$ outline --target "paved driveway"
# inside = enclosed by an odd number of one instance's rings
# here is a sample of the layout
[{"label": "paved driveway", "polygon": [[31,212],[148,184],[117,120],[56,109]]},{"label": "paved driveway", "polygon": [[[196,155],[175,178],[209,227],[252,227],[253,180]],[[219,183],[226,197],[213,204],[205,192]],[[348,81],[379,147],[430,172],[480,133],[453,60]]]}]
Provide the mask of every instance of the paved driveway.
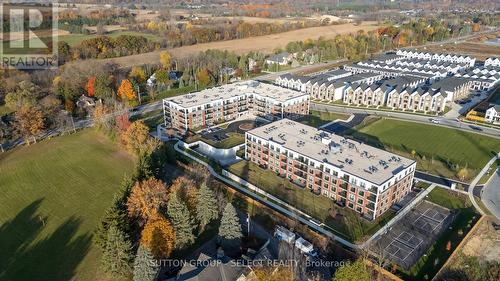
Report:
[{"label": "paved driveway", "polygon": [[496,218],[500,219],[500,168],[498,168],[487,184],[483,187],[482,200],[483,202],[490,211]]},{"label": "paved driveway", "polygon": [[364,119],[369,115],[366,114],[353,114],[354,116],[350,121],[346,122],[339,121],[332,123],[329,125],[322,128],[324,130],[333,133],[337,134],[341,134],[346,131],[346,130],[354,127],[362,123]]}]

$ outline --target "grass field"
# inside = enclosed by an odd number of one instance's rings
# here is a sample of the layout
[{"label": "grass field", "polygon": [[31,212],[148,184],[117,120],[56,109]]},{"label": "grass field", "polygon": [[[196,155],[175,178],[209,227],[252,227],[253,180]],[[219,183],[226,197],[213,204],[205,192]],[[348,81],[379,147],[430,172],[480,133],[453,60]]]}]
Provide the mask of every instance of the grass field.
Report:
[{"label": "grass field", "polygon": [[92,130],[84,130],[68,136],[59,137],[26,147],[21,147],[0,155],[0,182],[2,194],[0,200],[0,280],[95,280],[102,279],[99,272],[100,250],[92,245],[92,235],[97,223],[110,203],[125,174],[132,171],[133,160],[105,137]]},{"label": "grass field", "polygon": [[451,249],[455,249],[475,223],[479,220],[480,215],[475,210],[472,206],[466,195],[462,194],[439,187],[437,187],[430,192],[426,199],[427,200],[447,208],[451,210],[455,217],[449,228],[447,228],[430,248],[410,270],[409,272],[405,272],[405,280],[425,280],[425,275],[430,277],[434,276],[453,252],[446,249],[447,242],[451,243]]},{"label": "grass field", "polygon": [[490,137],[458,130],[424,124],[409,122],[386,119],[381,119],[357,130],[353,130],[347,133],[353,137],[374,146],[388,150],[407,157],[412,157],[411,153],[414,149],[416,153],[417,167],[420,170],[447,177],[456,178],[457,171],[450,164],[458,164],[460,168],[467,167],[469,170],[469,176],[464,180],[470,180],[477,174],[494,154],[500,150],[500,140]]},{"label": "grass field", "polygon": [[[362,218],[355,211],[337,206],[334,201],[324,196],[319,196],[312,193],[309,189],[303,188],[293,184],[289,181],[281,178],[271,171],[263,169],[251,162],[244,160],[232,165],[227,169],[231,172],[256,185],[260,188],[301,210],[327,225],[337,234],[351,241],[360,241],[364,238],[374,233],[384,224],[391,219],[394,215],[393,211],[388,211],[380,218],[372,222]],[[338,211],[338,215],[335,219],[331,217],[329,211],[332,207]]]},{"label": "grass field", "polygon": [[341,119],[341,120],[345,120],[349,118],[349,115],[329,112],[323,112],[311,110],[309,115],[302,117],[298,120],[301,123],[311,126],[316,127],[316,128],[328,123],[334,120]]}]

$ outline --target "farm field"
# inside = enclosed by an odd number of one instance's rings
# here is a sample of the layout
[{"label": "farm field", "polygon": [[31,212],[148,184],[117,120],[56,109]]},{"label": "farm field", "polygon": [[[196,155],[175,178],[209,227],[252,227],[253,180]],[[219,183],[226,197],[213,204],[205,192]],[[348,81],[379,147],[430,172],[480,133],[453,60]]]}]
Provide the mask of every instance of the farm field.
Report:
[{"label": "farm field", "polygon": [[417,169],[446,177],[455,178],[458,171],[451,167],[452,164],[458,164],[460,168],[467,168],[469,172],[466,181],[472,179],[483,167],[496,152],[500,151],[500,140],[494,138],[458,130],[424,124],[386,119],[381,119],[357,130],[353,130],[347,133],[354,138],[380,148],[411,158],[413,158],[412,151],[415,150],[415,157],[417,161]]},{"label": "farm field", "polygon": [[99,270],[100,250],[92,244],[93,232],[120,185],[125,173],[131,173],[133,169],[133,160],[128,154],[121,150],[107,138],[92,130],[88,129],[71,135],[59,137],[26,147],[20,147],[0,155],[0,180],[2,192],[0,199],[0,262],[0,280],[101,280]]},{"label": "farm field", "polygon": [[[224,41],[213,42],[173,48],[168,50],[171,54],[177,58],[183,58],[188,57],[209,49],[216,49],[232,51],[238,54],[242,54],[252,51],[258,51],[270,53],[277,48],[284,48],[288,42],[308,39],[316,39],[320,37],[328,38],[332,38],[340,34],[344,34],[355,33],[361,30],[369,31],[377,28],[374,22],[364,22],[359,27],[351,23],[308,28],[302,29],[276,34]],[[146,53],[116,58],[97,60],[102,63],[114,62],[119,64],[124,67],[158,62],[160,51]]]}]

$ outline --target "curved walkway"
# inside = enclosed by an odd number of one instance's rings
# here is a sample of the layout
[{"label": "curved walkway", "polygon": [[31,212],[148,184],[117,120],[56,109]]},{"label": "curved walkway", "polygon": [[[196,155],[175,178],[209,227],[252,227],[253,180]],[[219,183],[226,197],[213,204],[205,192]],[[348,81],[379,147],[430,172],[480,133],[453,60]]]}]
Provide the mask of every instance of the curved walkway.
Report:
[{"label": "curved walkway", "polygon": [[485,212],[484,212],[476,201],[473,192],[474,188],[479,181],[483,176],[489,169],[492,164],[498,159],[500,158],[500,153],[499,153],[491,159],[490,160],[484,167],[481,171],[471,183],[469,186],[468,191],[469,198],[476,210],[477,210],[482,214],[480,215],[485,215]]}]

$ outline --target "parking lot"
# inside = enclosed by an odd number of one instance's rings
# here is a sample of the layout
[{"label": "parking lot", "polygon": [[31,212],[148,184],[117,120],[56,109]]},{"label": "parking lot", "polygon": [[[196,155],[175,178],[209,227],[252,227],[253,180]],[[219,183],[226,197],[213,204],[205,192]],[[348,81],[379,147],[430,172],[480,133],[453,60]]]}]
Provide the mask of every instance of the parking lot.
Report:
[{"label": "parking lot", "polygon": [[407,270],[411,268],[436,240],[439,236],[450,224],[453,219],[453,217],[448,209],[427,201],[423,201],[417,205],[396,224],[392,227],[375,242],[371,247],[372,251],[378,255],[395,263]]}]

